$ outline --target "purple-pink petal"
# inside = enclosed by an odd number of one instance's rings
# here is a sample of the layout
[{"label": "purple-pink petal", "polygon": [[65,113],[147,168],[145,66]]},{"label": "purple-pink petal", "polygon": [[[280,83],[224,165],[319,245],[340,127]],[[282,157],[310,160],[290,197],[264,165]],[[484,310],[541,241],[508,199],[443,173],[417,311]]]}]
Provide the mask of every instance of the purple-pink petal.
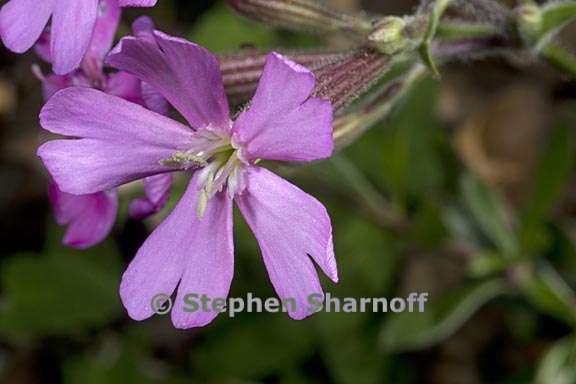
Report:
[{"label": "purple-pink petal", "polygon": [[338,277],[333,248],[331,223],[327,211],[321,203],[295,186],[265,169],[253,166],[247,172],[246,177],[247,189],[236,200],[241,212],[257,239],[271,281],[279,297],[283,299],[295,299],[298,308],[289,312],[290,316],[295,319],[301,319],[310,315],[310,304],[308,300],[311,295],[322,295],[323,293],[316,270],[310,258],[314,259],[329,278],[336,282]]},{"label": "purple-pink petal", "polygon": [[330,157],[333,151],[332,110],[330,102],[310,96],[315,84],[315,77],[309,70],[284,58],[279,54],[271,53],[268,57],[258,88],[249,108],[238,117],[233,128],[235,141],[243,146],[246,156],[251,160],[261,159],[304,162]]},{"label": "purple-pink petal", "polygon": [[[114,34],[119,15],[119,7],[150,7],[156,4],[157,0],[100,0],[66,0],[9,0],[0,10],[0,37],[7,48],[18,53],[23,53],[30,49],[40,37],[52,16],[51,31],[50,52],[44,51],[42,56],[48,58],[53,63],[54,73],[62,75],[67,74],[78,67],[88,50],[90,41],[93,36],[96,42],[93,46],[94,52],[88,52],[89,57],[106,53],[106,45],[110,44]],[[101,25],[96,25],[96,19],[99,12],[105,16],[99,20]],[[88,59],[87,65],[94,64],[94,57]]]},{"label": "purple-pink petal", "polygon": [[60,91],[49,100],[41,112],[41,125],[46,130],[76,139],[50,141],[39,148],[38,153],[55,181],[63,191],[75,194],[88,194],[111,189],[128,182],[161,173],[173,171],[173,169],[160,163],[164,159],[170,159],[176,151],[185,150],[194,132],[182,124],[130,102],[92,89],[76,87]]},{"label": "purple-pink petal", "polygon": [[112,48],[121,15],[121,9],[118,4],[117,0],[100,0],[98,7],[97,17],[90,42],[82,63],[82,67],[85,72],[97,75],[101,73],[104,60],[106,56]]},{"label": "purple-pink petal", "polygon": [[108,58],[108,63],[117,69],[131,73],[152,86],[161,94],[187,119],[191,126],[197,129],[209,127],[216,130],[228,131],[230,127],[229,110],[218,62],[216,57],[204,48],[182,39],[171,37],[160,32],[154,32],[155,42],[147,38],[138,38],[130,37],[122,39],[121,43],[111,54]]},{"label": "purple-pink petal", "polygon": [[118,199],[115,191],[109,191],[86,195],[73,195],[60,191],[56,184],[51,183],[49,187],[49,194],[50,198],[58,224],[68,226],[63,241],[64,245],[75,248],[84,249],[94,246],[104,240],[109,234],[113,227],[117,215],[118,207]]},{"label": "purple-pink petal", "polygon": [[138,105],[93,89],[81,87],[70,87],[56,94],[43,108],[40,115],[41,126],[50,132],[66,136],[99,139],[105,139],[122,143],[143,142],[168,148],[182,150],[187,148],[188,141],[195,134],[188,127],[174,120],[148,110]]},{"label": "purple-pink petal", "polygon": [[141,88],[141,96],[143,100],[145,106],[149,109],[155,112],[159,113],[163,115],[168,115],[170,111],[170,105],[164,97],[155,89],[149,84],[144,82],[140,82]]},{"label": "purple-pink petal", "polygon": [[52,62],[51,58],[50,45],[50,34],[49,29],[46,29],[40,36],[34,46],[34,52],[44,61],[48,63]]},{"label": "purple-pink petal", "polygon": [[153,21],[150,17],[146,16],[141,16],[134,21],[132,25],[132,30],[134,36],[140,39],[145,39],[155,44],[155,36],[154,38],[155,25]]},{"label": "purple-pink petal", "polygon": [[66,74],[78,67],[88,49],[96,21],[98,10],[98,0],[58,0],[55,4],[52,20],[51,35],[51,54],[53,65],[53,69],[56,74]]},{"label": "purple-pink petal", "polygon": [[44,100],[48,100],[57,92],[70,86],[72,80],[69,75],[58,75],[52,74],[44,75],[41,71],[40,66],[34,66],[33,71],[42,84],[42,92]]},{"label": "purple-pink petal", "polygon": [[144,188],[145,196],[133,200],[129,207],[129,213],[132,218],[141,220],[160,211],[166,204],[168,200],[172,184],[172,174],[161,174],[159,175],[151,176],[144,179]]},{"label": "purple-pink petal", "polygon": [[213,313],[188,313],[183,310],[183,296],[190,293],[206,294],[212,297],[227,297],[233,271],[232,218],[231,201],[222,194],[209,202],[203,219],[196,218],[196,209],[199,191],[196,175],[191,181],[185,194],[171,214],[155,230],[145,242],[123,276],[120,291],[121,298],[130,316],[136,320],[142,320],[152,316],[154,312],[151,307],[151,301],[158,294],[171,295],[181,279],[178,295],[173,311],[173,321],[176,326],[182,328],[204,325],[217,315]]},{"label": "purple-pink petal", "polygon": [[[187,218],[189,231],[185,241],[181,244],[182,250],[187,253],[183,261],[185,270],[179,286],[174,308],[171,313],[172,321],[175,327],[182,329],[206,326],[220,313],[216,311],[207,311],[187,312],[184,307],[186,295],[195,294],[199,297],[205,295],[211,299],[228,297],[234,270],[233,222],[232,200],[224,193],[219,193],[209,201],[204,216],[200,219],[194,216],[194,212],[190,212]],[[197,196],[199,191],[195,190]]]},{"label": "purple-pink petal", "polygon": [[151,7],[157,4],[157,0],[119,0],[119,2],[120,6],[125,7]]},{"label": "purple-pink petal", "polygon": [[5,46],[9,49],[18,53],[22,53],[30,49],[38,39],[46,26],[54,8],[54,4],[55,0],[10,0],[0,9],[0,35]]},{"label": "purple-pink petal", "polygon": [[[132,75],[125,72],[116,72],[108,75],[105,92],[108,94],[119,97],[125,100],[142,105],[145,105],[142,92],[142,85],[139,79]],[[156,112],[159,112],[152,109],[150,109]]]}]

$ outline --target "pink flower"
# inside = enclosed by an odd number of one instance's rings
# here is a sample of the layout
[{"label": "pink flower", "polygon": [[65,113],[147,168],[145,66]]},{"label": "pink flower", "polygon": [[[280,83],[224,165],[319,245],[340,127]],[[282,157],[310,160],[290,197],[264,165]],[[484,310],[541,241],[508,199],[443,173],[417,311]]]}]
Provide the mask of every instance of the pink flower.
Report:
[{"label": "pink flower", "polygon": [[[143,105],[159,113],[165,114],[169,111],[166,101],[136,77],[125,72],[104,70],[104,60],[112,46],[120,18],[121,12],[116,0],[102,0],[103,8],[97,19],[96,26],[87,52],[79,68],[66,75],[42,74],[39,67],[35,67],[36,76],[42,81],[45,99],[47,100],[58,91],[73,86],[78,86],[99,89],[106,93]],[[109,235],[116,220],[118,209],[118,197],[115,189],[88,194],[76,195],[61,191],[55,183],[51,182],[49,186],[49,196],[58,224],[68,226],[63,241],[64,245],[75,248],[84,249],[97,245]],[[161,174],[144,179],[145,196],[135,199],[130,206],[129,213],[133,218],[142,219],[161,210],[167,202],[172,182],[171,174]],[[51,62],[49,47],[49,32],[45,32],[36,46],[36,51],[46,61]],[[152,35],[153,25],[149,19],[141,18],[135,24],[135,31],[141,35]]]},{"label": "pink flower", "polygon": [[331,222],[325,207],[311,196],[257,164],[259,160],[307,162],[330,157],[333,151],[332,110],[330,102],[310,96],[315,84],[315,77],[309,70],[275,53],[269,55],[256,93],[249,107],[232,122],[216,57],[203,48],[187,41],[156,32],[145,38],[125,38],[109,59],[109,63],[121,70],[131,73],[155,88],[184,116],[192,128],[131,103],[92,89],[72,88],[59,92],[47,103],[41,114],[41,125],[49,131],[71,137],[67,140],[54,140],[43,145],[37,152],[61,189],[69,193],[86,194],[107,190],[143,177],[177,171],[194,172],[188,188],[173,211],[145,242],[123,276],[120,291],[122,301],[133,319],[142,320],[152,316],[151,300],[158,294],[170,294],[178,287],[176,304],[172,311],[173,324],[179,328],[199,327],[210,323],[218,314],[213,312],[186,312],[183,307],[185,294],[192,293],[217,298],[228,296],[233,273],[232,202],[236,202],[242,214],[257,238],[270,279],[278,295],[296,302],[296,308],[288,308],[291,318],[300,319],[310,315],[308,296],[323,293],[313,259],[334,282],[338,279],[333,247]]},{"label": "pink flower", "polygon": [[123,7],[135,6],[140,7],[147,7],[154,6],[157,0],[116,0],[99,2],[98,0],[9,0],[0,11],[0,36],[6,47],[14,52],[22,53],[30,49],[37,41],[47,25],[50,18],[52,18],[51,27],[50,53],[53,62],[54,72],[58,74],[66,74],[77,68],[89,48],[89,44],[93,34],[98,14],[104,8],[113,2],[118,6]]}]

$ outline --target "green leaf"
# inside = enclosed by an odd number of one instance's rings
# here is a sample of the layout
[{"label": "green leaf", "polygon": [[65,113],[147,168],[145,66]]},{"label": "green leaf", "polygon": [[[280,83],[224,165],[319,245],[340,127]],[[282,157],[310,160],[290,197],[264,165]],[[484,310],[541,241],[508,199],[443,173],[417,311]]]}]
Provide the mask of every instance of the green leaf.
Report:
[{"label": "green leaf", "polygon": [[330,289],[337,295],[346,295],[352,292],[359,295],[371,295],[380,294],[392,286],[398,266],[399,259],[394,239],[390,234],[368,221],[358,217],[347,216],[335,221],[335,233],[339,234],[335,239],[336,249],[339,255],[354,255],[354,257],[341,257],[339,261],[340,283]]},{"label": "green leaf", "polygon": [[230,9],[222,4],[219,4],[201,18],[192,31],[189,36],[192,41],[206,47],[212,51],[219,52],[223,52],[235,50],[246,44],[264,49],[274,46],[276,41],[274,33],[268,29],[260,25],[249,22],[233,13]]},{"label": "green leaf", "polygon": [[368,384],[382,382],[383,368],[382,361],[384,356],[378,352],[377,343],[373,327],[367,326],[371,316],[366,313],[343,313],[323,312],[314,316],[313,320],[316,330],[321,340],[321,354],[327,366],[332,378],[331,382],[344,384],[349,383]]},{"label": "green leaf", "polygon": [[506,291],[506,284],[500,279],[475,283],[432,300],[426,304],[424,312],[417,312],[411,313],[407,312],[391,315],[384,324],[379,337],[381,345],[387,352],[398,352],[424,349],[441,342],[453,334],[482,306]]},{"label": "green leaf", "polygon": [[444,208],[443,215],[443,222],[453,239],[458,243],[465,247],[472,249],[480,248],[481,244],[481,237],[476,228],[475,223],[472,222],[470,217],[464,211],[464,209],[451,205]]},{"label": "green leaf", "polygon": [[561,225],[562,223],[551,224],[548,228],[550,247],[546,249],[546,258],[566,274],[569,281],[574,281],[576,278],[576,246],[575,239],[571,236],[569,227],[565,228]]},{"label": "green leaf", "polygon": [[549,315],[567,323],[572,326],[576,325],[576,297],[574,293],[561,276],[548,264],[542,263],[536,267],[529,265],[520,265],[515,272],[515,280],[525,296],[536,308]]},{"label": "green leaf", "polygon": [[433,201],[424,201],[421,208],[418,213],[414,218],[414,223],[410,234],[413,242],[426,249],[435,249],[443,245],[447,237],[447,229],[444,224],[442,214],[442,208],[434,203]]},{"label": "green leaf", "polygon": [[311,338],[302,322],[296,322],[292,320],[284,313],[276,314],[261,314],[256,314],[245,321],[239,318],[232,319],[223,327],[209,337],[201,348],[196,348],[191,354],[191,360],[198,378],[222,379],[215,382],[220,382],[228,378],[257,379],[292,368],[297,365],[311,353]]},{"label": "green leaf", "polygon": [[[385,185],[398,205],[405,208],[411,198],[431,199],[443,189],[445,181],[446,165],[443,158],[446,142],[442,127],[435,113],[435,107],[439,89],[437,82],[429,78],[410,92],[399,110],[392,116],[392,120],[380,129],[383,133],[382,138],[375,144],[375,153],[379,155],[383,166],[383,173]],[[375,168],[373,163],[362,168],[367,169]],[[357,148],[361,152],[364,148]]]},{"label": "green leaf", "polygon": [[[67,359],[63,367],[63,384],[70,384],[82,383],[87,384],[96,384],[105,383],[109,384],[140,383],[145,384],[159,383],[161,380],[153,380],[150,367],[152,362],[149,336],[143,330],[142,325],[132,328],[124,327],[121,337],[112,333],[106,333],[96,346],[92,346],[82,354],[74,354]],[[171,378],[163,377],[161,383],[177,383]]]},{"label": "green leaf", "polygon": [[364,337],[360,334],[358,330],[353,330],[355,332],[337,339],[333,339],[330,345],[326,345],[324,349],[324,355],[333,378],[332,382],[345,384],[349,383],[362,384],[369,384],[382,382],[382,356],[374,352],[377,347],[375,342]]},{"label": "green leaf", "polygon": [[540,31],[542,39],[550,38],[549,34],[553,34],[576,18],[576,2],[570,0],[568,1],[549,1],[542,9],[542,27]]},{"label": "green leaf", "polygon": [[470,275],[474,277],[483,278],[503,271],[507,268],[508,264],[499,254],[491,252],[480,252],[473,255],[470,261],[469,265],[469,269]]},{"label": "green leaf", "polygon": [[557,129],[547,149],[541,159],[536,171],[533,186],[520,219],[520,236],[523,253],[529,253],[538,251],[539,240],[543,225],[550,211],[558,201],[564,189],[570,178],[574,163],[574,142],[567,123],[562,123]]},{"label": "green leaf", "polygon": [[515,234],[511,228],[505,213],[506,209],[504,202],[495,191],[475,177],[469,174],[465,174],[461,181],[461,189],[467,207],[484,233],[498,248],[503,254],[510,257],[516,256],[518,252],[518,247]]},{"label": "green leaf", "polygon": [[575,55],[567,49],[555,42],[548,42],[539,52],[540,56],[546,60],[554,67],[559,70],[567,74],[576,79],[576,55]]},{"label": "green leaf", "polygon": [[385,221],[390,223],[399,222],[401,219],[400,215],[394,211],[394,208],[380,192],[360,170],[357,166],[343,155],[336,155],[328,163],[334,167],[334,176],[331,181],[334,186],[343,190],[348,190],[351,195],[357,197],[367,209],[371,211],[374,216],[380,217],[382,221]]},{"label": "green leaf", "polygon": [[67,335],[80,334],[90,328],[102,326],[121,315],[122,311],[117,292],[120,279],[120,267],[115,248],[105,244],[87,251],[73,251],[60,248],[47,255],[17,255],[4,263],[1,274],[3,302],[0,308],[0,332],[12,337],[29,338],[48,335]]},{"label": "green leaf", "polygon": [[538,366],[534,383],[537,384],[572,384],[576,382],[576,341],[573,336],[557,342],[546,354],[541,361]]}]

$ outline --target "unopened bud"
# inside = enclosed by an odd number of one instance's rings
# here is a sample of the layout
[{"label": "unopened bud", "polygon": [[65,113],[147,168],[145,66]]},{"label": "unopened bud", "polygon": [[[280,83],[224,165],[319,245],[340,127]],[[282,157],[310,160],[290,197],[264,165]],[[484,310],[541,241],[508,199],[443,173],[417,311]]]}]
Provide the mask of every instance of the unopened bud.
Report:
[{"label": "unopened bud", "polygon": [[540,8],[536,5],[522,5],[517,10],[517,16],[519,20],[523,23],[530,25],[541,25],[543,19],[542,16],[542,12]]},{"label": "unopened bud", "polygon": [[521,5],[516,9],[515,13],[519,31],[525,42],[530,44],[537,40],[543,25],[543,13],[539,6],[533,4]]},{"label": "unopened bud", "polygon": [[368,39],[373,47],[386,54],[394,54],[408,46],[409,40],[404,34],[406,26],[406,22],[403,18],[397,17],[387,17],[378,21],[374,24],[372,32],[368,35]]}]

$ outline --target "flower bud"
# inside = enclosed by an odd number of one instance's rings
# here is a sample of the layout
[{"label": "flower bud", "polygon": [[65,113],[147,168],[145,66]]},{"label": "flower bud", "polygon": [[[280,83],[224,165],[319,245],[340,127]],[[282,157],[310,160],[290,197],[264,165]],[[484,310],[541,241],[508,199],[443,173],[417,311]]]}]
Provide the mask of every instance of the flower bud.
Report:
[{"label": "flower bud", "polygon": [[409,40],[405,35],[406,22],[403,18],[397,17],[386,17],[374,23],[372,32],[368,36],[368,40],[373,47],[386,54],[393,54],[405,48],[409,45]]},{"label": "flower bud", "polygon": [[527,4],[520,6],[515,10],[515,14],[520,35],[526,44],[533,45],[538,38],[543,25],[543,13],[539,6],[535,4]]}]

